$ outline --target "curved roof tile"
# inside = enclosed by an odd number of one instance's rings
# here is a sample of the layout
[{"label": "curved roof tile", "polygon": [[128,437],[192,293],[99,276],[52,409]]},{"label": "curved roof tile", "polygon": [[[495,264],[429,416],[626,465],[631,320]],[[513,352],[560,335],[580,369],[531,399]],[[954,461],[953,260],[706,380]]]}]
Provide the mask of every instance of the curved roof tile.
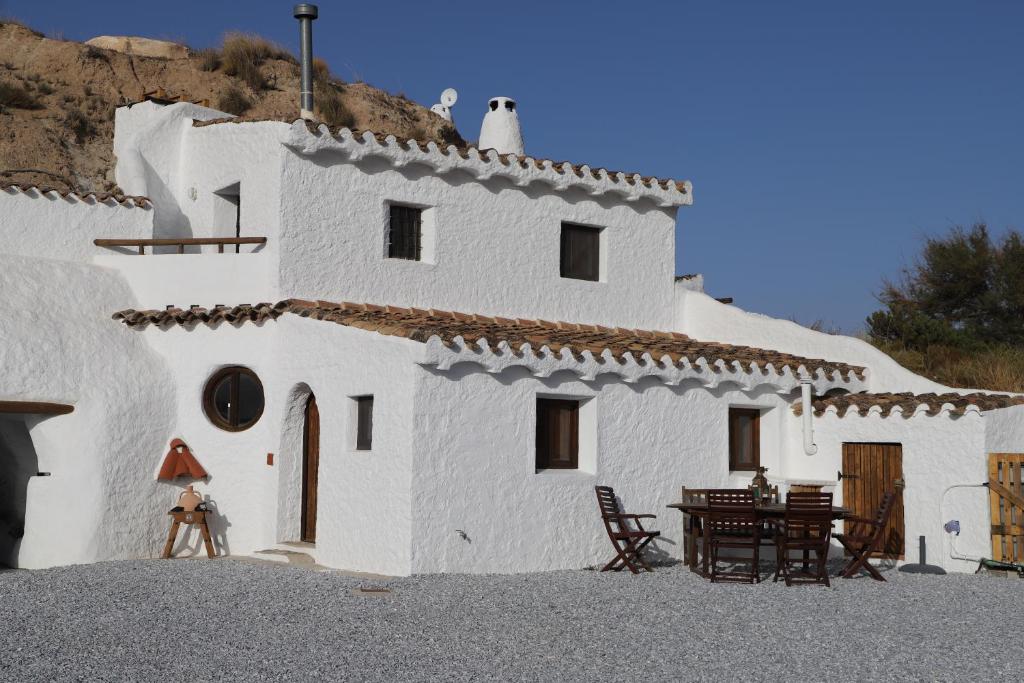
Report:
[{"label": "curved roof tile", "polygon": [[586,351],[598,357],[607,349],[619,361],[628,353],[637,358],[647,353],[659,362],[666,357],[673,363],[695,362],[702,358],[710,364],[720,361],[729,365],[737,364],[747,373],[763,373],[769,364],[778,371],[788,366],[794,372],[802,368],[811,373],[822,372],[830,376],[837,372],[844,379],[864,379],[865,368],[848,364],[798,356],[759,348],[698,341],[679,333],[529,319],[515,319],[427,309],[288,299],[275,304],[263,303],[252,305],[176,308],[140,311],[129,309],[115,313],[113,317],[131,327],[158,326],[256,322],[273,320],[287,313],[404,338],[423,343],[436,336],[447,345],[459,338],[470,345],[484,340],[493,347],[503,342],[516,349],[526,344],[537,350],[545,346],[556,353],[564,348],[578,356]]}]

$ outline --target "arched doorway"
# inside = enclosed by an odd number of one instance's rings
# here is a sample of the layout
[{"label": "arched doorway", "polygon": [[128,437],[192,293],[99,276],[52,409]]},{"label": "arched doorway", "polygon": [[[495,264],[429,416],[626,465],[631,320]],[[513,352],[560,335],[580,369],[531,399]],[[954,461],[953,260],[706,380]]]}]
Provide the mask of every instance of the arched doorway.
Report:
[{"label": "arched doorway", "polygon": [[320,421],[315,397],[311,392],[306,403],[304,414],[303,439],[302,491],[301,504],[301,531],[300,538],[302,542],[315,543],[316,537],[317,505]]}]

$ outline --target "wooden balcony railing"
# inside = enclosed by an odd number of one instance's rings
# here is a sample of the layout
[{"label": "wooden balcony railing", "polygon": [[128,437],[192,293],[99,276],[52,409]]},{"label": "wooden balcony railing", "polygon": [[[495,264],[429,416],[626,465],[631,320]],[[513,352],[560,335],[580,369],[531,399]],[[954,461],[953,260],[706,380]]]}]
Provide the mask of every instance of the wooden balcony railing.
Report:
[{"label": "wooden balcony railing", "polygon": [[224,245],[234,245],[238,254],[239,245],[261,245],[267,242],[267,237],[212,237],[208,238],[161,238],[139,239],[94,239],[94,245],[101,247],[127,247],[138,248],[138,255],[145,255],[145,247],[176,246],[178,254],[185,254],[185,246],[205,246],[216,245],[219,253],[224,253]]}]

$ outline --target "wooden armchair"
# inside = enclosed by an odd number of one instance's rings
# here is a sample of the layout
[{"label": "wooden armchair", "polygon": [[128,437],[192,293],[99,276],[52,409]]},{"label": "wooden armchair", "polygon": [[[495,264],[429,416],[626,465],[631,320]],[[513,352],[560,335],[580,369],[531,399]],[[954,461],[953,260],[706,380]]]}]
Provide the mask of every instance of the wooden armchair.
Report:
[{"label": "wooden armchair", "polygon": [[[787,496],[784,518],[774,524],[777,561],[777,567],[773,581],[783,578],[788,586],[798,583],[821,583],[830,586],[827,568],[827,562],[832,530],[832,493],[796,492],[790,491]],[[809,568],[809,556],[812,551],[816,554],[815,570],[811,572]],[[793,571],[796,564],[802,565],[800,571]],[[791,557],[793,552],[799,552],[800,556],[796,558]]]},{"label": "wooden armchair", "polygon": [[851,555],[851,559],[840,574],[843,578],[851,578],[862,569],[866,571],[877,581],[885,581],[884,577],[868,562],[872,553],[880,550],[896,496],[895,492],[888,492],[883,495],[882,501],[874,519],[858,517],[847,517],[845,521],[847,525],[845,533],[834,536]]},{"label": "wooden armchair", "polygon": [[[747,489],[719,489],[707,491],[708,520],[705,532],[708,536],[704,546],[710,549],[710,574],[712,582],[727,581],[743,581],[754,583],[760,582],[759,567],[759,551],[762,533],[762,525],[757,516],[753,493]],[[724,549],[749,550],[752,555],[750,572],[719,572],[720,551]]]},{"label": "wooden armchair", "polygon": [[634,574],[638,574],[640,568],[650,572],[654,570],[641,558],[641,551],[652,541],[660,535],[660,531],[648,531],[643,528],[640,520],[657,518],[652,514],[629,514],[622,512],[621,508],[612,488],[605,486],[595,486],[601,516],[609,538],[617,554],[614,558],[603,567],[601,571],[619,571],[626,567]]}]

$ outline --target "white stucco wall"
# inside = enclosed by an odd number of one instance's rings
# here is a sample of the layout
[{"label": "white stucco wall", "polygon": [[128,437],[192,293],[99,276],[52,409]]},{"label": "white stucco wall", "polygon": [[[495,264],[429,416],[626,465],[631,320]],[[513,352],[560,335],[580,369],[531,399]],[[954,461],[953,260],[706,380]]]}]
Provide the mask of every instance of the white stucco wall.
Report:
[{"label": "white stucco wall", "polygon": [[[231,306],[245,303],[276,302],[281,298],[276,287],[276,258],[267,252],[218,254],[214,246],[212,253],[144,255],[109,254],[93,257],[94,264],[120,272],[129,285],[139,308],[148,309],[161,309],[168,305],[183,307],[195,304],[209,307],[218,304]],[[125,308],[124,302],[110,301],[110,313]]]},{"label": "white stucco wall", "polygon": [[[842,443],[847,442],[898,443],[902,445],[903,474],[906,484],[903,494],[905,522],[905,557],[907,562],[918,562],[918,537],[924,534],[928,547],[928,562],[951,571],[975,571],[978,563],[953,559],[949,537],[942,525],[952,519],[960,520],[962,532],[955,542],[959,554],[977,558],[990,555],[988,491],[978,486],[987,480],[987,456],[985,452],[986,419],[973,410],[957,418],[945,412],[933,417],[920,414],[907,419],[898,414],[883,418],[875,410],[865,415],[850,413],[841,419],[833,411],[814,419],[814,427],[818,453],[813,456],[803,455],[799,417],[791,416],[789,431],[791,435],[786,471],[794,478],[836,481],[836,472],[842,471]],[[837,483],[833,489],[837,504],[842,502],[842,483]]]},{"label": "white stucco wall", "polygon": [[[658,208],[648,201],[627,202],[619,198],[593,197],[580,190],[555,191],[542,185],[519,187],[499,176],[479,181],[464,173],[436,174],[420,164],[397,169],[381,158],[367,158],[354,163],[327,151],[307,158],[290,152],[285,156],[282,186],[281,291],[301,297],[444,309],[485,314],[664,329],[672,322],[675,208]],[[389,202],[430,207],[434,247],[431,262],[385,258]],[[563,221],[603,227],[602,249],[606,275],[600,283],[559,277],[560,226]]]},{"label": "white stucco wall", "polygon": [[64,198],[55,192],[44,194],[36,190],[25,192],[13,189],[0,190],[0,253],[27,257],[86,262],[95,255],[105,251],[92,243],[96,238],[143,238],[151,236],[154,211],[149,205],[122,205],[111,200],[105,203],[70,195]]},{"label": "white stucco wall", "polygon": [[114,273],[87,265],[0,255],[0,400],[67,402],[76,408],[72,414],[27,420],[40,471],[52,473],[47,477],[32,477],[28,486],[25,533],[16,565],[30,568],[117,558],[153,556],[154,539],[167,532],[163,516],[146,514],[153,507],[157,488],[150,472],[137,469],[138,461],[163,445],[168,424],[174,420],[174,406],[164,391],[171,380],[169,369],[141,338],[128,335],[109,319],[109,301],[133,301],[126,283]]},{"label": "white stucco wall", "polygon": [[[409,468],[412,406],[411,375],[413,342],[287,315],[275,322],[234,326],[134,330],[120,329],[121,334],[148,340],[174,370],[175,419],[165,436],[164,449],[147,455],[147,472],[154,478],[170,438],[182,438],[210,475],[209,481],[196,483],[197,488],[217,504],[214,532],[224,553],[247,554],[299,539],[303,408],[310,391],[316,396],[321,424],[316,548],[309,550],[320,563],[334,567],[397,575],[410,572]],[[263,415],[253,427],[241,432],[226,432],[213,425],[202,410],[202,394],[207,381],[216,370],[227,365],[243,365],[255,371],[263,383],[266,403]],[[373,451],[355,451],[353,396],[375,395]],[[185,480],[177,484],[161,484],[158,507],[169,508]],[[267,466],[267,453],[274,453],[274,465]],[[193,548],[199,550],[197,537],[193,537]]]},{"label": "white stucco wall", "polygon": [[985,437],[985,448],[987,453],[1024,453],[1024,406],[1014,406],[1008,408],[984,412],[986,426]]},{"label": "white stucco wall", "polygon": [[[762,408],[762,458],[773,469],[780,456],[784,401],[767,387],[750,393],[721,388],[710,391],[691,384],[673,388],[651,378],[631,385],[606,376],[586,383],[564,373],[543,380],[516,369],[492,376],[473,364],[462,364],[445,373],[425,368],[418,371],[413,467],[413,572],[514,572],[580,568],[607,562],[614,555],[597,511],[594,485],[613,485],[629,512],[658,514],[650,526],[663,531],[655,550],[660,557],[682,557],[682,515],[664,506],[679,500],[681,486],[708,487],[744,486],[753,473],[729,474],[727,414],[730,405]],[[580,471],[535,471],[536,397],[561,396],[589,400],[582,412],[593,411],[593,420],[581,416]]]},{"label": "white stucco wall", "polygon": [[808,357],[844,362],[869,368],[867,379],[870,390],[874,392],[897,391],[911,391],[917,393],[971,391],[951,389],[906,370],[887,355],[865,342],[853,337],[816,332],[796,323],[742,310],[736,306],[723,304],[702,292],[692,290],[680,282],[675,288],[675,306],[674,329],[700,340],[709,340],[775,350]]},{"label": "white stucco wall", "polygon": [[[217,192],[237,183],[241,209],[240,218],[241,236],[268,237],[263,252],[276,256],[279,246],[279,230],[282,205],[282,159],[287,152],[281,143],[289,127],[282,122],[245,122],[196,127],[190,124],[182,128],[181,145],[182,149],[181,172],[173,189],[191,235],[198,237],[213,236],[235,236],[233,217],[219,210]],[[302,193],[306,188],[293,188],[294,192]],[[241,251],[252,250],[247,245]]]}]

